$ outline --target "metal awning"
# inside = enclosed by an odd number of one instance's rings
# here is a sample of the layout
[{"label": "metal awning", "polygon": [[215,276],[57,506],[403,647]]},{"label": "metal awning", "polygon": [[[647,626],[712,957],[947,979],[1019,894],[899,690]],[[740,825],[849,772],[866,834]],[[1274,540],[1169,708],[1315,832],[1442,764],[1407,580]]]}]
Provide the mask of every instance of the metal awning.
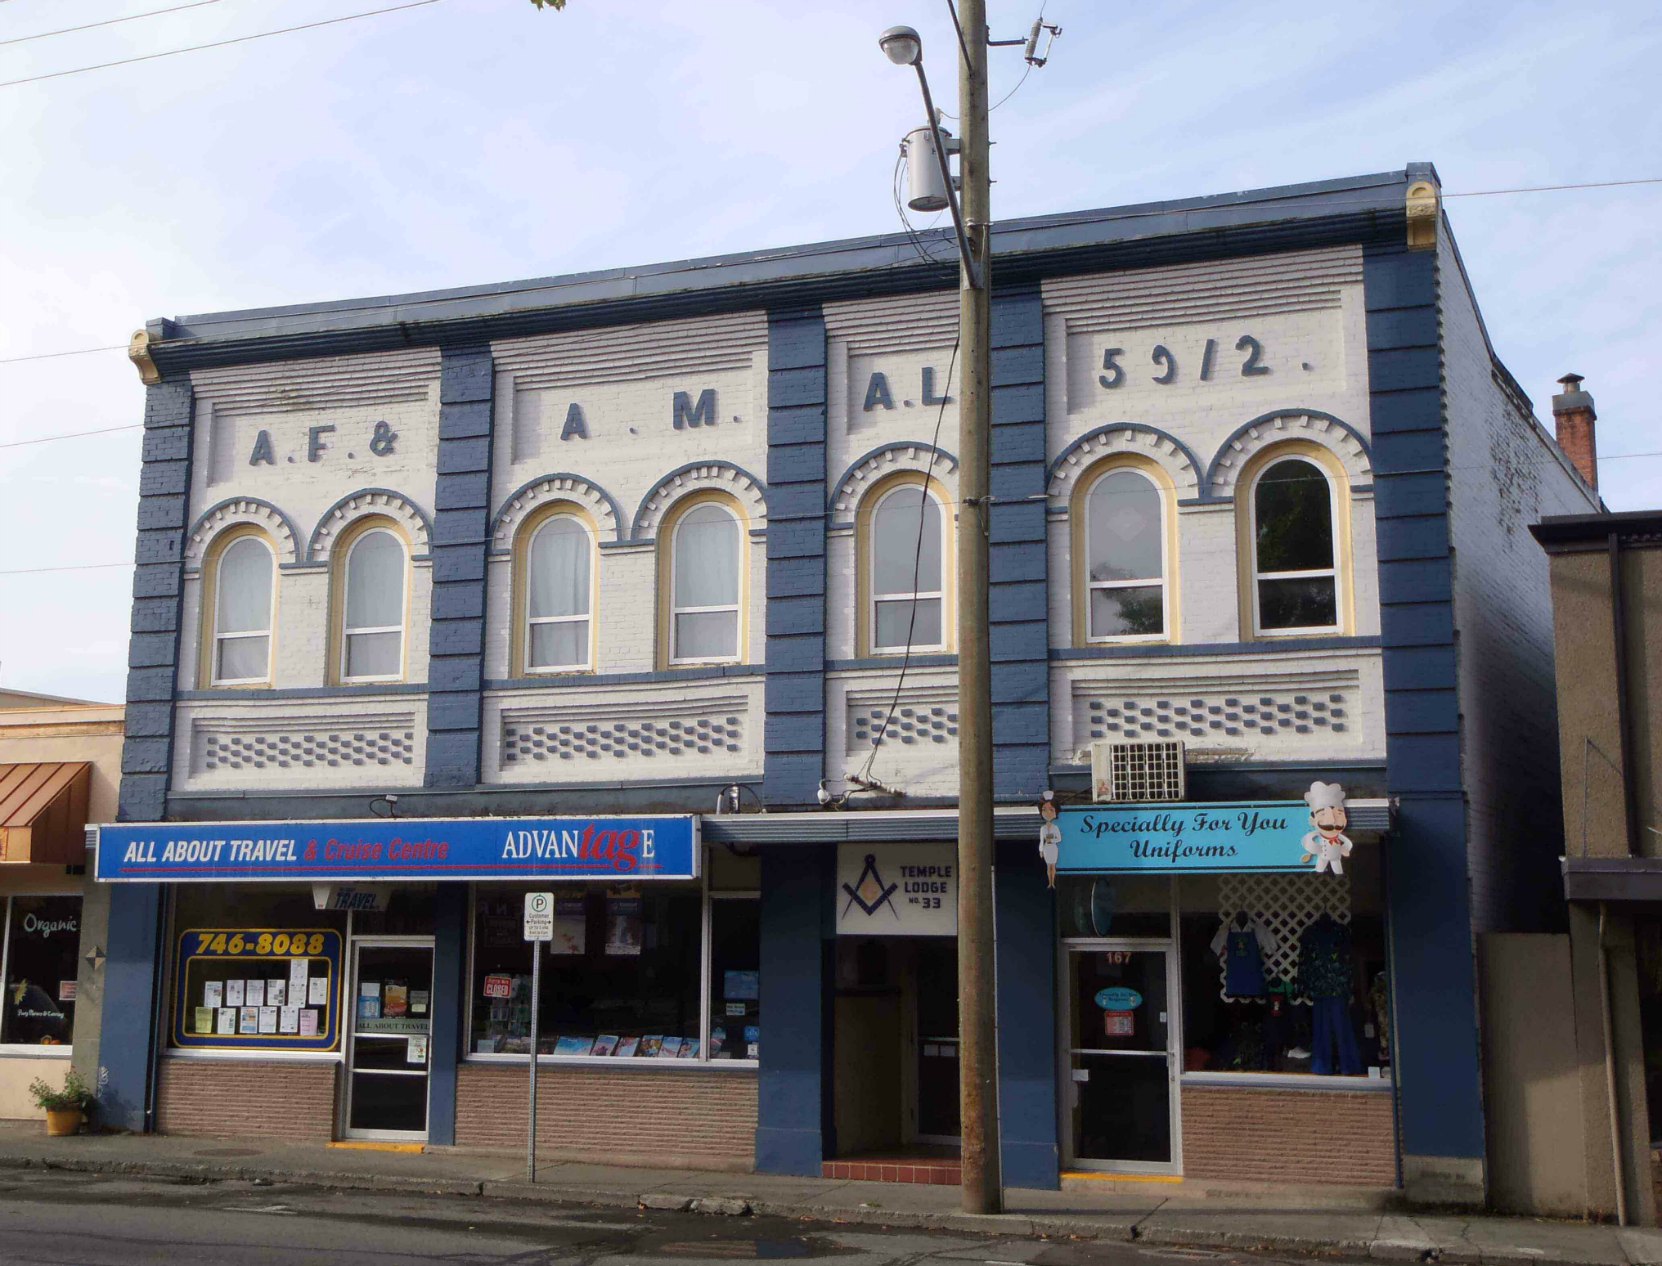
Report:
[{"label": "metal awning", "polygon": [[0,763],[0,863],[77,865],[85,862],[84,829],[87,821],[91,765],[86,762]]},{"label": "metal awning", "polygon": [[1662,902],[1662,858],[1643,857],[1572,858],[1564,856],[1561,861],[1564,878],[1566,900],[1573,902]]}]

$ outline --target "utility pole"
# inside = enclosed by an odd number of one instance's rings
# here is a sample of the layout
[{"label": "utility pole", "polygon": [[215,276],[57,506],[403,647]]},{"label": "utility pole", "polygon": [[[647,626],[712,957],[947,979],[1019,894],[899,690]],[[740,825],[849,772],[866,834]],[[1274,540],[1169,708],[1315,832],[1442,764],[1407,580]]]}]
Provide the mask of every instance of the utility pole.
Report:
[{"label": "utility pole", "polygon": [[990,193],[985,0],[961,0],[960,116],[963,230],[969,242],[969,257],[961,268],[959,490],[957,525],[957,585],[959,696],[959,871],[958,934],[962,1164],[962,1201],[965,1212],[987,1214],[1003,1211],[998,1110],[993,885],[994,844],[993,763],[989,620],[990,352]]}]

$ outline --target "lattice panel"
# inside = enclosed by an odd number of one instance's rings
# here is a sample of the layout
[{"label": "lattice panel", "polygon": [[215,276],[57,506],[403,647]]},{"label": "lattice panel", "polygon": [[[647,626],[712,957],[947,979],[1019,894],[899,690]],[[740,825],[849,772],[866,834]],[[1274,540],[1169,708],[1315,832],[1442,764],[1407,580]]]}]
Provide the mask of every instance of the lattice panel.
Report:
[{"label": "lattice panel", "polygon": [[1125,691],[1078,699],[1079,745],[1102,739],[1190,738],[1338,734],[1348,731],[1358,698],[1354,686],[1348,689],[1329,689],[1320,691],[1271,689],[1261,692],[1197,695],[1181,692],[1136,693]]},{"label": "lattice panel", "polygon": [[[1255,918],[1277,939],[1277,951],[1262,962],[1265,978],[1298,979],[1299,939],[1306,928],[1324,912],[1343,925],[1351,920],[1349,875],[1303,873],[1222,874],[1218,878],[1218,912],[1220,920],[1231,919],[1242,910]],[[1236,999],[1226,991],[1226,965],[1221,955],[1219,959],[1220,996],[1227,1001],[1260,1001],[1264,999]],[[1297,995],[1295,1001],[1309,1001],[1302,995]]]},{"label": "lattice panel", "polygon": [[415,730],[365,730],[254,734],[205,734],[202,741],[202,760],[204,771],[280,769],[354,766],[408,766],[414,763]]},{"label": "lattice panel", "polygon": [[955,744],[958,736],[958,713],[952,692],[905,694],[900,705],[894,709],[885,731],[884,719],[889,716],[893,694],[889,691],[879,701],[851,695],[848,700],[848,750],[852,753],[861,753],[875,743],[880,733],[884,745],[893,744],[912,747]]},{"label": "lattice panel", "polygon": [[716,699],[714,708],[673,712],[666,710],[650,718],[634,716],[618,719],[587,720],[595,710],[585,708],[582,720],[534,722],[522,719],[505,719],[502,728],[502,761],[505,766],[529,762],[648,758],[661,757],[681,758],[739,753],[744,749],[746,718],[742,713],[719,710],[732,701]]}]

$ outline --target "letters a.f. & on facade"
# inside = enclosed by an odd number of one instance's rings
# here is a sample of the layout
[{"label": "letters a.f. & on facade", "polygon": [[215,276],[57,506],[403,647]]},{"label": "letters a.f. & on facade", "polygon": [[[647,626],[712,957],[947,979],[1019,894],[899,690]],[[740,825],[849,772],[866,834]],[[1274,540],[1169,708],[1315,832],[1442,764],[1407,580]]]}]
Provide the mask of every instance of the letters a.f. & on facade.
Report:
[{"label": "letters a.f. & on facade", "polygon": [[[292,839],[292,851],[227,873],[98,863],[113,889],[111,960],[160,966],[157,1005],[123,1008],[135,1061],[109,1072],[126,1124],[184,1133],[256,1125],[263,1099],[294,1133],[512,1147],[527,1123],[505,1106],[532,1050],[520,898],[542,885],[555,892],[554,984],[538,1019],[552,1153],[861,1177],[875,1155],[934,1150],[907,1173],[945,1182],[957,1127],[953,931],[956,750],[957,297],[951,273],[893,237],[516,286],[152,323],[136,351],[150,372],[122,815],[147,841]],[[1001,1104],[1007,1182],[1042,1187],[1099,1169],[1296,1184],[1310,1175],[1444,1199],[1482,1198],[1484,1159],[1471,937],[1524,918],[1512,898],[1552,854],[1499,836],[1490,803],[1553,794],[1530,741],[1494,743],[1476,683],[1536,692],[1551,649],[1544,563],[1509,543],[1523,522],[1596,505],[1490,350],[1447,226],[1409,246],[1408,204],[1436,198],[1434,172],[1403,172],[1146,208],[1010,222],[994,229],[992,561]],[[1164,807],[1139,821],[1275,822],[1295,856],[1244,869],[1081,861],[1067,821],[1092,799]],[[496,818],[544,848],[497,850],[475,827]],[[1503,451],[1520,487],[1500,498],[1487,454]],[[1495,658],[1480,668],[1455,654],[1456,626]],[[1145,843],[1138,858],[1224,855]]]}]

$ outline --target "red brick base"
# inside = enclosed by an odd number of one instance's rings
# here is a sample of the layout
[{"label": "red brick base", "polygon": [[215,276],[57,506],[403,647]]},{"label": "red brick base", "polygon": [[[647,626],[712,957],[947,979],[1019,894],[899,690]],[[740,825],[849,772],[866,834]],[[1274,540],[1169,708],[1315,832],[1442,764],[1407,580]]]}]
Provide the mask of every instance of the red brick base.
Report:
[{"label": "red brick base", "polygon": [[[747,1172],[753,1169],[757,1108],[757,1079],[754,1071],[612,1070],[600,1067],[543,1067],[539,1074],[538,1159]],[[526,1143],[527,1069],[522,1065],[464,1063],[458,1071],[456,1142],[461,1146],[522,1149]]]},{"label": "red brick base", "polygon": [[1329,1092],[1184,1085],[1181,1091],[1184,1176],[1188,1178],[1256,1182],[1392,1187],[1396,1182],[1392,1097],[1389,1093]]},{"label": "red brick base", "polygon": [[161,1062],[158,1090],[157,1127],[159,1133],[223,1137],[254,1136],[285,1141],[315,1143],[333,1140],[338,1063],[332,1062],[265,1061],[168,1058]]}]

